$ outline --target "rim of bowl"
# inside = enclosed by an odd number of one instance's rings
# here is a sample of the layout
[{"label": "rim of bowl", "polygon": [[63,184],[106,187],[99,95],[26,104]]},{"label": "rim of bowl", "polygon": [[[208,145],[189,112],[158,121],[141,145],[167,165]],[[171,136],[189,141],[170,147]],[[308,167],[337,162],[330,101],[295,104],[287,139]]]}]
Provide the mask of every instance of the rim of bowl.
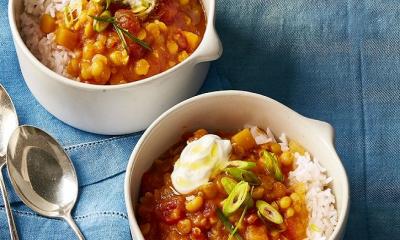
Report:
[{"label": "rim of bowl", "polygon": [[[318,121],[327,124],[333,130],[332,126],[328,123],[303,116],[285,105],[273,99],[263,95],[246,91],[234,90],[225,90],[223,91],[219,91],[207,93],[192,97],[177,104],[166,111],[157,118],[145,131],[135,146],[131,154],[127,167],[124,182],[124,197],[127,210],[130,229],[141,232],[138,225],[132,202],[131,193],[131,179],[135,161],[135,157],[137,154],[143,143],[164,118],[173,113],[180,110],[183,107],[195,101],[200,101],[205,98],[220,96],[232,96],[237,95],[251,97],[261,99],[265,101],[269,101],[278,106],[284,111],[293,113],[300,118],[304,119],[308,122]],[[328,240],[336,239],[341,232],[344,232],[347,222],[350,205],[350,194],[348,177],[345,169],[337,153],[333,143],[334,137],[333,135],[331,141],[327,144],[337,163],[337,170],[340,171],[343,178],[344,183],[342,187],[343,193],[342,199],[343,203],[341,211],[338,217],[338,221],[333,232]],[[327,137],[320,136],[324,139]],[[336,194],[334,198],[337,198]]]},{"label": "rim of bowl", "polygon": [[113,85],[100,85],[85,83],[73,80],[55,72],[43,64],[28,48],[22,38],[16,23],[15,15],[13,9],[16,1],[24,1],[22,0],[9,0],[8,7],[9,24],[11,29],[12,36],[15,44],[19,46],[24,54],[28,57],[31,63],[33,64],[43,72],[51,77],[64,84],[77,88],[83,88],[87,90],[115,90],[143,85],[144,85],[162,78],[162,77],[171,73],[188,64],[197,58],[199,54],[199,50],[208,42],[205,38],[206,34],[210,31],[215,31],[214,21],[215,13],[215,0],[209,0],[209,11],[207,12],[204,6],[206,1],[201,0],[206,19],[206,28],[200,43],[196,49],[188,58],[174,66],[162,72],[147,78],[128,83]]}]

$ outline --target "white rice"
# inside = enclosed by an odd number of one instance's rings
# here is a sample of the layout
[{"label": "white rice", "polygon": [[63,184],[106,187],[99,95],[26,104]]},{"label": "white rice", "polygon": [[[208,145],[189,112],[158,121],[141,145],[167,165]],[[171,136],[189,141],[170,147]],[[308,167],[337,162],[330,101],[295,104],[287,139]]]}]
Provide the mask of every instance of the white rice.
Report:
[{"label": "white rice", "polygon": [[334,230],[337,223],[337,211],[335,208],[335,198],[329,187],[329,184],[332,180],[332,178],[327,176],[326,168],[325,170],[316,159],[312,160],[309,154],[301,155],[296,152],[295,157],[296,169],[289,173],[289,180],[291,184],[303,183],[306,188],[306,203],[309,214],[309,222],[307,230],[307,239],[320,240],[325,240],[331,235]]},{"label": "white rice", "polygon": [[69,3],[69,0],[24,0],[25,11],[21,14],[20,19],[21,25],[20,27],[21,35],[25,43],[32,53],[47,67],[60,74],[69,77],[65,69],[69,61],[74,55],[74,53],[63,47],[59,46],[55,43],[55,37],[54,33],[44,34],[40,29],[39,23],[42,15],[46,13],[54,17],[57,10],[60,11]]},{"label": "white rice", "polygon": [[[337,211],[335,208],[335,198],[329,186],[333,178],[327,176],[326,168],[325,170],[316,159],[312,160],[310,154],[300,155],[299,153],[295,153],[295,169],[289,173],[289,182],[291,186],[302,182],[306,189],[306,203],[309,216],[309,222],[307,230],[307,239],[312,240],[326,240],[333,232],[337,223]],[[255,139],[257,144],[262,144],[270,142],[276,142],[275,138],[271,130],[267,128],[266,132],[261,131],[259,128],[253,125],[246,124],[245,127],[249,128],[252,135]],[[281,150],[285,151],[289,150],[288,141],[285,133],[282,133],[278,142],[281,146]]]}]

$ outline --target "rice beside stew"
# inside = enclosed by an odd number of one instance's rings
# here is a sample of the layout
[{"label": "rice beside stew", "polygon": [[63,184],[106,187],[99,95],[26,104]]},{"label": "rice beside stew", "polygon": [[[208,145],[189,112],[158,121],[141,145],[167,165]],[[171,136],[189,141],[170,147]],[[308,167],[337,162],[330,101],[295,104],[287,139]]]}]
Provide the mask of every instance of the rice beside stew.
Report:
[{"label": "rice beside stew", "polygon": [[337,211],[335,207],[335,198],[329,186],[332,180],[317,160],[313,160],[301,145],[292,140],[288,140],[283,133],[277,141],[270,129],[264,130],[254,126],[249,126],[235,133],[219,132],[212,134],[203,129],[184,135],[181,141],[173,146],[156,160],[152,166],[142,177],[139,200],[136,210],[139,225],[145,239],[151,240],[160,239],[227,239],[264,240],[268,239],[297,240],[309,239],[322,240],[329,238],[333,232],[337,223]]}]

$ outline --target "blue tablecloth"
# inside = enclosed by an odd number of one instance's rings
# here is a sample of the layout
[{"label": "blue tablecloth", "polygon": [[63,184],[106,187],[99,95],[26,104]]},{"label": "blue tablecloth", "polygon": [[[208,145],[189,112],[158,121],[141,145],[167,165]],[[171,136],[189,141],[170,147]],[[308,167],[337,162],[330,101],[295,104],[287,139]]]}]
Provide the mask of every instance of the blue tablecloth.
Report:
[{"label": "blue tablecloth", "polygon": [[[400,9],[397,1],[361,0],[322,0],[318,1],[302,0],[285,1],[281,0],[219,0],[217,4],[217,27],[224,46],[224,53],[221,59],[213,63],[204,91],[216,90],[230,87],[223,79],[228,79],[232,88],[252,91],[272,97],[304,115],[330,122],[336,130],[336,147],[349,176],[351,188],[351,209],[345,239],[400,239],[400,209],[398,205],[400,194],[399,154],[400,116]],[[140,134],[124,136],[108,137],[84,133],[61,123],[42,109],[29,92],[21,76],[7,22],[6,0],[0,0],[0,62],[0,81],[7,88],[14,99],[21,123],[34,124],[47,130],[63,143],[76,166],[80,182],[80,197],[73,215],[86,236],[91,239],[128,239],[130,235],[123,197],[123,179],[128,157]],[[12,193],[13,207],[21,239],[73,239],[73,234],[64,221],[46,219],[34,214],[19,202]],[[0,239],[8,236],[4,210],[0,206]]]}]

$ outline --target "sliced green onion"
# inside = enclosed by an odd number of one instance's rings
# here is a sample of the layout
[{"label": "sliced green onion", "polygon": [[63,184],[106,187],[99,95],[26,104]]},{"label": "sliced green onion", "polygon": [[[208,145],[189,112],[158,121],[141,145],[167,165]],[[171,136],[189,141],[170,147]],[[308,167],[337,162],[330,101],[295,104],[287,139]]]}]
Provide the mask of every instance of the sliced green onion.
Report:
[{"label": "sliced green onion", "polygon": [[247,211],[248,206],[247,208],[247,205],[244,209],[238,222],[234,229],[230,234],[228,238],[228,240],[229,240],[234,236],[241,225],[245,215]]},{"label": "sliced green onion", "polygon": [[238,168],[227,168],[226,167],[225,172],[233,177],[237,180],[240,181],[245,181],[252,185],[260,185],[261,183],[260,179],[252,172],[250,171]]},{"label": "sliced green onion", "polygon": [[[108,21],[100,21],[95,19],[93,22],[93,29],[97,32],[101,32],[103,31],[109,26],[110,22]],[[100,14],[99,18],[103,19],[107,19],[111,18],[111,14],[110,11],[107,10]]]},{"label": "sliced green onion", "polygon": [[83,6],[81,1],[75,1],[75,2],[64,7],[63,13],[64,15],[64,21],[65,25],[67,28],[71,28],[76,21],[78,21],[80,15],[82,11]]},{"label": "sliced green onion", "polygon": [[253,168],[257,165],[256,164],[255,162],[245,161],[237,160],[233,160],[235,161],[230,161],[228,162],[228,166],[231,166],[246,170],[248,170]]},{"label": "sliced green onion", "polygon": [[237,184],[238,183],[234,180],[228,177],[222,177],[220,181],[226,193],[229,195]]},{"label": "sliced green onion", "polygon": [[283,219],[281,214],[272,206],[266,202],[261,200],[259,200],[256,202],[256,206],[258,210],[257,214],[258,214],[261,219],[266,219],[276,224],[281,224],[283,223]]},{"label": "sliced green onion", "polygon": [[[234,180],[228,177],[222,177],[220,181],[225,191],[228,195],[231,193],[234,188],[238,183]],[[254,202],[252,198],[250,192],[246,197],[245,201],[245,205],[248,207],[252,207],[254,204]],[[225,200],[221,202],[224,203]]]},{"label": "sliced green onion", "polygon": [[222,209],[224,214],[228,216],[238,210],[245,201],[250,189],[250,187],[248,183],[243,181],[241,181],[234,187],[232,191],[227,198],[227,199],[224,200]]},{"label": "sliced green onion", "polygon": [[105,22],[114,24],[115,22],[115,18],[110,16],[98,16],[88,15],[92,18],[100,22]]},{"label": "sliced green onion", "polygon": [[228,219],[222,212],[218,207],[216,210],[216,212],[218,217],[225,227],[236,239],[237,240],[243,240],[239,233],[235,232],[236,233],[232,233],[235,227],[230,223]]},{"label": "sliced green onion", "polygon": [[281,169],[280,169],[278,161],[275,155],[267,151],[263,151],[261,155],[261,156],[264,161],[265,166],[268,172],[273,175],[273,177],[277,180],[282,182],[284,180],[284,176],[282,173]]}]

